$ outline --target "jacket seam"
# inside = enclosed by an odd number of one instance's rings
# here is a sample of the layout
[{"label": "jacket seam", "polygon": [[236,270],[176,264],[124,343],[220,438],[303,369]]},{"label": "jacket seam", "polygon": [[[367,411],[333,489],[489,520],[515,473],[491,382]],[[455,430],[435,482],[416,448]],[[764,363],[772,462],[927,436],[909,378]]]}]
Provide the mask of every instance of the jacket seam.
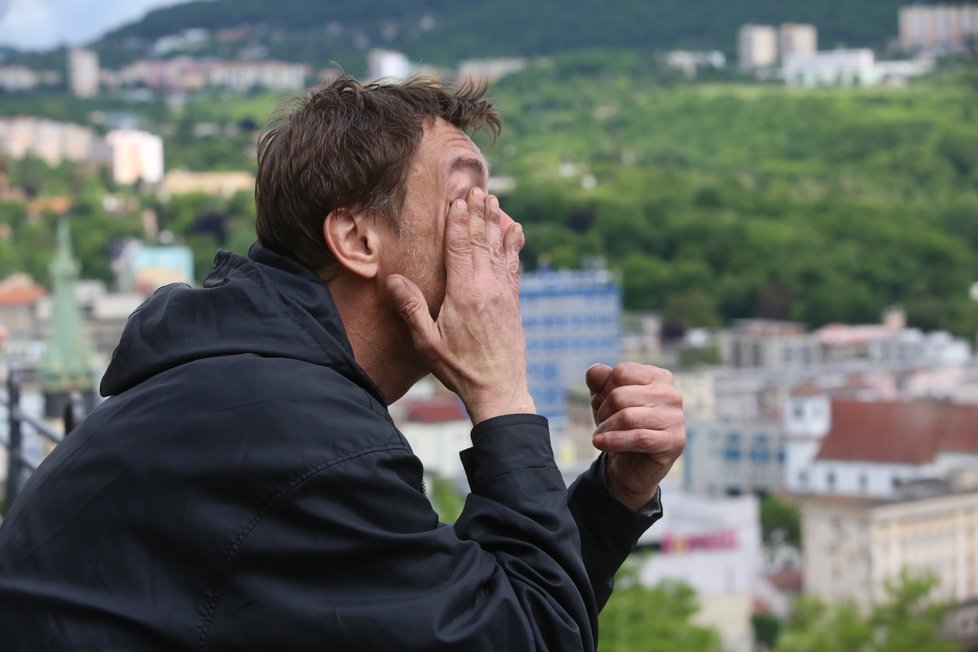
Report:
[{"label": "jacket seam", "polygon": [[308,479],[336,465],[361,457],[375,453],[397,451],[410,452],[410,448],[402,444],[396,445],[376,446],[358,451],[339,458],[330,458],[300,474],[284,485],[266,503],[256,510],[234,538],[227,544],[218,574],[212,582],[210,590],[205,595],[206,602],[202,606],[201,622],[198,626],[198,649],[202,651],[206,649],[208,635],[218,605],[229,583],[230,570],[237,555],[247,538],[268,514],[274,505]]},{"label": "jacket seam", "polygon": [[470,488],[475,491],[489,484],[507,477],[529,471],[550,470],[559,470],[557,466],[553,465],[541,464],[543,465],[536,465],[505,471],[479,480],[477,484],[474,485]]}]

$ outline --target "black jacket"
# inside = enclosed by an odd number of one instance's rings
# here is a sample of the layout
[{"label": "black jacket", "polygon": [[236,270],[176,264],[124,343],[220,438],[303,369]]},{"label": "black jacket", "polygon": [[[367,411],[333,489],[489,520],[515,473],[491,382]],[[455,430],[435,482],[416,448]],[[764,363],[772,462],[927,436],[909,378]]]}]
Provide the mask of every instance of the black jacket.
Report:
[{"label": "black jacket", "polygon": [[440,524],[422,489],[422,466],[392,422],[380,391],[358,366],[327,288],[303,267],[256,245],[249,258],[221,251],[203,289],[172,285],[159,291],[132,315],[101,386],[108,398],[39,466],[0,527],[0,646],[5,651],[115,650],[466,650],[571,650],[595,648],[597,610],[610,593],[612,576],[652,517],[637,516],[611,499],[592,468],[568,492],[553,461],[546,420],[536,415],[511,415],[489,420],[472,429],[473,447],[462,454],[471,492],[455,525]]}]

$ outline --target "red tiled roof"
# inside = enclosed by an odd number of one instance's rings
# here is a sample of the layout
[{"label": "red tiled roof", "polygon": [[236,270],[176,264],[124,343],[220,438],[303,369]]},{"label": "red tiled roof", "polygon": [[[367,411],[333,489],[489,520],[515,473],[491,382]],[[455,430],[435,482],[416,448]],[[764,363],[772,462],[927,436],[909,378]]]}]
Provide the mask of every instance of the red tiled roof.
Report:
[{"label": "red tiled roof", "polygon": [[978,405],[954,404],[934,401],[894,402],[867,402],[835,399],[832,403],[832,424],[818,454],[817,459],[853,460],[889,463],[920,464],[931,463],[939,452],[978,453]]},{"label": "red tiled roof", "polygon": [[26,274],[15,274],[0,281],[0,305],[7,306],[28,305],[47,295],[44,287],[37,284]]},{"label": "red tiled roof", "polygon": [[781,591],[788,592],[800,593],[803,587],[803,572],[799,569],[787,569],[767,575],[766,579],[772,586]]},{"label": "red tiled roof", "polygon": [[15,305],[25,305],[30,304],[45,296],[45,292],[43,288],[31,287],[15,288],[6,291],[0,292],[0,305],[10,306]]},{"label": "red tiled roof", "polygon": [[819,396],[826,393],[818,387],[812,380],[806,380],[805,382],[791,390],[790,396],[795,397],[800,397]]},{"label": "red tiled roof", "polygon": [[453,396],[437,396],[431,398],[411,401],[405,405],[404,414],[408,421],[424,423],[441,423],[464,420],[468,418],[461,401]]}]

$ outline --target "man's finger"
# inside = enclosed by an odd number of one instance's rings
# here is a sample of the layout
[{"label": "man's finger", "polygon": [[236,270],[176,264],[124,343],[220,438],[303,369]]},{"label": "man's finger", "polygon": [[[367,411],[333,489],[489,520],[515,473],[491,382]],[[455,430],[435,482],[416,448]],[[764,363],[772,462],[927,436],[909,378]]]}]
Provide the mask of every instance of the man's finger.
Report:
[{"label": "man's finger", "polygon": [[630,408],[650,408],[669,404],[674,399],[668,392],[668,388],[663,387],[661,391],[656,391],[656,387],[648,385],[615,386],[608,382],[599,393],[595,395],[592,404],[596,423],[600,424],[615,414]]},{"label": "man's finger", "polygon": [[460,281],[464,282],[472,278],[472,249],[469,237],[469,224],[470,218],[467,204],[465,200],[460,199],[453,202],[450,207],[446,225],[445,238],[447,286],[450,288],[455,286]]},{"label": "man's finger", "polygon": [[487,231],[487,213],[488,203],[486,193],[479,187],[473,187],[470,191],[467,199],[467,203],[470,212],[468,225],[472,259],[473,259],[473,268],[476,274],[491,274],[490,248]]},{"label": "man's finger", "polygon": [[663,430],[673,427],[677,427],[683,425],[683,418],[681,409],[665,406],[658,406],[654,407],[631,407],[617,411],[597,424],[596,434],[613,431],[637,430],[641,429],[650,430]]},{"label": "man's finger", "polygon": [[436,359],[439,355],[440,336],[430,314],[429,307],[420,289],[411,281],[400,275],[390,275],[386,281],[387,288],[394,305],[409,327],[415,347],[423,354],[432,359]]},{"label": "man's finger", "polygon": [[593,446],[602,451],[612,453],[639,453],[655,457],[659,456],[670,459],[678,458],[685,445],[685,438],[682,432],[639,429],[637,430],[617,430],[596,434],[593,439]]},{"label": "man's finger", "polygon": [[491,264],[495,275],[500,282],[507,282],[509,274],[501,224],[501,211],[498,200],[495,196],[489,195],[486,199],[486,231],[488,250]]},{"label": "man's finger", "polygon": [[600,393],[610,378],[613,370],[609,365],[601,363],[597,363],[588,368],[585,375],[585,379],[592,396]]},{"label": "man's finger", "polygon": [[[520,266],[519,255],[525,241],[521,225],[514,222],[505,230],[504,239],[504,248],[506,255],[508,278],[514,296],[519,296],[520,272]],[[511,221],[513,220],[501,212],[501,214]]]}]

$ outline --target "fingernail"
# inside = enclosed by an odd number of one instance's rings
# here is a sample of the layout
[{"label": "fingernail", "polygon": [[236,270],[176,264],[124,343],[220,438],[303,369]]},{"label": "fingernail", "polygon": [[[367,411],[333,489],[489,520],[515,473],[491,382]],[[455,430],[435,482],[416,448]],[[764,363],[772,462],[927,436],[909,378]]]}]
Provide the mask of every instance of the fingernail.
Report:
[{"label": "fingernail", "polygon": [[596,432],[592,439],[593,445],[599,446],[603,443],[605,435]]},{"label": "fingernail", "polygon": [[472,190],[472,195],[473,199],[478,200],[482,200],[485,195],[484,191],[480,188],[477,187]]}]

